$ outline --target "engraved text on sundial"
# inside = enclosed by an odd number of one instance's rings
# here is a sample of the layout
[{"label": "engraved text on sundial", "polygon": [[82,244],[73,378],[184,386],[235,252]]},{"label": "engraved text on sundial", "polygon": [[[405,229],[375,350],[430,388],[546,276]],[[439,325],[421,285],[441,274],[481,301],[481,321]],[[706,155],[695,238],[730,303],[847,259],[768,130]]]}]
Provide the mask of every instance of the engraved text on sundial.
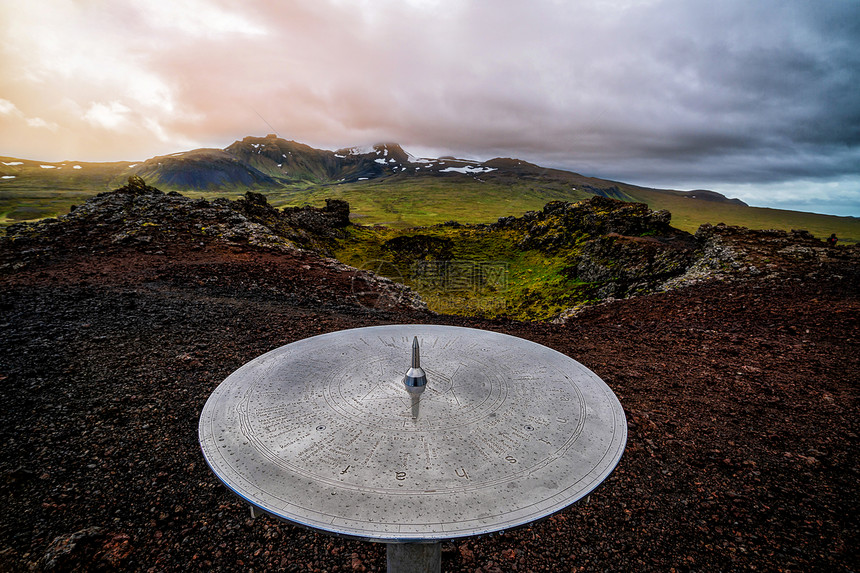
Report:
[{"label": "engraved text on sundial", "polygon": [[[214,392],[201,415],[201,444],[208,462],[227,485],[254,504],[284,518],[344,534],[371,538],[438,539],[501,529],[544,517],[588,493],[616,464],[626,440],[626,422],[614,395],[595,375],[571,359],[540,345],[500,334],[453,327],[406,325],[368,328],[325,335],[283,347],[258,358],[237,371]],[[418,336],[427,384],[420,396],[405,391],[403,378],[414,336]]]}]

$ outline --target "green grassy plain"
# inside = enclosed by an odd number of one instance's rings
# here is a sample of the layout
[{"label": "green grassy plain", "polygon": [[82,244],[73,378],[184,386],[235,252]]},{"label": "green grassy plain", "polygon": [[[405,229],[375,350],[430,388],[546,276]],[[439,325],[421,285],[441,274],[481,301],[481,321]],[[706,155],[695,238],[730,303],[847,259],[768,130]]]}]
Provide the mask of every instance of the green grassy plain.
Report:
[{"label": "green grassy plain", "polygon": [[72,162],[43,162],[0,157],[0,211],[0,229],[16,222],[36,220],[60,215],[68,212],[72,205],[81,204],[89,197],[122,186],[131,163],[124,162],[102,163]]},{"label": "green grassy plain", "polygon": [[755,229],[805,230],[821,240],[835,232],[842,243],[860,243],[860,218],[817,214],[804,212],[745,206],[736,204],[704,201],[650,190],[637,189],[629,192],[635,198],[648,204],[653,210],[666,209],[672,214],[672,226],[693,233],[704,223],[716,224],[721,223]]},{"label": "green grassy plain", "polygon": [[484,182],[469,176],[425,177],[395,176],[387,179],[323,186],[316,186],[269,196],[273,205],[308,205],[322,206],[326,197],[349,201],[353,218],[363,224],[376,224],[402,228],[431,225],[454,220],[466,224],[495,222],[500,217],[513,215],[518,216],[529,210],[538,210],[551,200],[579,201],[592,196],[586,192],[567,189],[560,185],[540,186],[530,182],[517,183],[512,185],[488,181]]}]

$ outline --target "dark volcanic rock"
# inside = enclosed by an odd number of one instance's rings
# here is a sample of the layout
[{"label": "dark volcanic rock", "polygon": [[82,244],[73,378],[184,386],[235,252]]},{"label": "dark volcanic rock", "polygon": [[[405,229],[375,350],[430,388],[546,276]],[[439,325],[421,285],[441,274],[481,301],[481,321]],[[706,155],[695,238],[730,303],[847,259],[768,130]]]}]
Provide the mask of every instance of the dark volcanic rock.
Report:
[{"label": "dark volcanic rock", "polygon": [[567,269],[568,276],[590,283],[596,283],[596,293],[599,298],[620,297],[654,290],[667,280],[684,273],[698,255],[694,242],[687,240],[658,239],[651,237],[630,237],[612,233],[584,243],[574,265]]},{"label": "dark volcanic rock", "polygon": [[61,535],[54,539],[39,562],[39,566],[45,571],[62,571],[66,572],[79,571],[115,571],[119,569],[131,554],[133,550],[127,534],[108,531],[101,527],[89,527],[68,535]]},{"label": "dark volcanic rock", "polygon": [[[0,275],[15,273],[26,268],[48,268],[44,273],[55,281],[67,273],[77,273],[77,261],[97,255],[107,274],[113,275],[121,269],[140,280],[138,275],[157,264],[168,277],[207,282],[217,286],[240,280],[241,274],[263,272],[259,262],[283,265],[265,273],[262,279],[250,279],[256,284],[265,284],[274,293],[290,293],[299,300],[359,305],[382,310],[404,307],[422,309],[427,307],[414,291],[402,285],[322,256],[330,240],[341,233],[348,219],[349,205],[341,201],[329,201],[324,209],[308,207],[282,212],[270,206],[262,194],[250,192],[238,201],[191,199],[174,192],[165,194],[133,176],[123,188],[96,196],[68,214],[56,219],[9,226],[6,237],[0,237]],[[226,269],[225,258],[238,267],[250,265],[243,273]],[[181,263],[191,259],[198,261],[188,267]]]},{"label": "dark volcanic rock", "polygon": [[268,204],[266,197],[262,194],[248,191],[244,198],[234,201],[231,206],[254,221],[264,225],[276,233],[303,247],[329,255],[334,240],[344,236],[344,228],[349,225],[349,205],[346,201],[327,199],[326,206],[322,209],[310,206],[298,207],[287,207],[280,211]]},{"label": "dark volcanic rock", "polygon": [[539,212],[528,212],[522,218],[506,217],[488,227],[492,229],[513,229],[525,231],[519,246],[524,249],[537,249],[551,252],[571,247],[584,240],[612,233],[628,236],[656,235],[667,236],[682,236],[686,234],[669,226],[671,216],[668,211],[651,211],[646,204],[625,202],[605,197],[595,197],[576,203],[557,201],[550,202]]},{"label": "dark volcanic rock", "polygon": [[328,236],[342,236],[341,230],[351,224],[349,220],[350,207],[346,201],[334,199],[326,199],[326,206],[320,209],[309,206],[299,207],[288,207],[283,209],[283,214],[293,226],[307,229]]},{"label": "dark volcanic rock", "polygon": [[693,236],[670,226],[671,215],[666,211],[651,211],[646,204],[625,202],[605,197],[595,197],[576,203],[556,201],[548,203],[540,212],[530,211],[520,218],[506,217],[489,226],[489,230],[511,230],[523,232],[519,245],[522,249],[535,249],[550,253],[566,253],[572,262],[565,272],[568,277],[592,284],[587,288],[594,298],[621,297],[655,290],[667,280],[684,273],[700,255],[699,246]]},{"label": "dark volcanic rock", "polygon": [[[258,214],[249,210],[244,213],[227,199],[217,199],[211,202],[201,199],[191,199],[174,192],[166,194],[145,184],[140,177],[131,176],[127,185],[114,191],[99,194],[66,215],[33,223],[22,223],[8,227],[6,235],[0,241],[10,246],[10,251],[25,255],[18,262],[22,262],[48,255],[53,251],[62,252],[84,248],[100,250],[114,250],[116,246],[135,245],[144,250],[154,250],[168,245],[192,248],[215,242],[227,244],[252,244],[285,250],[296,249],[295,242],[265,226]],[[31,246],[30,253],[21,253],[22,246]]]},{"label": "dark volcanic rock", "polygon": [[705,224],[698,229],[695,236],[700,245],[702,255],[688,271],[688,275],[695,276],[705,269],[708,279],[745,278],[752,276],[764,275],[774,278],[788,274],[804,274],[824,280],[834,275],[843,276],[856,276],[860,265],[860,244],[831,248],[805,230],[751,230],[743,227]]},{"label": "dark volcanic rock", "polygon": [[447,238],[421,234],[414,235],[404,235],[396,237],[385,242],[383,248],[394,255],[395,260],[417,261],[430,260],[438,260],[443,261],[450,260],[452,256],[453,241]]},{"label": "dark volcanic rock", "polygon": [[58,219],[47,219],[32,223],[21,223],[9,226],[5,237],[0,239],[14,247],[32,246],[28,259],[58,249],[86,247],[103,249],[115,244],[132,244],[151,249],[160,245],[181,243],[190,246],[200,246],[214,242],[230,244],[251,244],[284,250],[294,249],[299,246],[325,252],[327,241],[340,234],[348,217],[349,207],[345,202],[334,202],[321,209],[310,207],[282,212],[270,206],[264,195],[248,191],[244,198],[232,202],[225,199],[206,200],[188,198],[175,192],[166,193],[147,185],[139,176],[131,176],[127,185],[114,191],[100,194]]}]

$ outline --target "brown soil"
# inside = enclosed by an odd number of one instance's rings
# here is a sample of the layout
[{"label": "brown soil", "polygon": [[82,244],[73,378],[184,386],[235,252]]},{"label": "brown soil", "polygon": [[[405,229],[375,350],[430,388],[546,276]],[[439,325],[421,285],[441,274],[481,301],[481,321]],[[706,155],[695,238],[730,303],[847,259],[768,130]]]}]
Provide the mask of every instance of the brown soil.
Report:
[{"label": "brown soil", "polygon": [[235,368],[270,349],[310,336],[339,329],[405,322],[454,324],[497,330],[545,344],[584,363],[610,385],[623,404],[629,423],[629,443],[617,470],[587,499],[532,527],[443,545],[443,571],[857,571],[860,522],[857,382],[860,377],[860,303],[856,265],[831,272],[799,266],[740,280],[706,282],[669,292],[608,303],[582,311],[563,325],[487,321],[435,315],[403,306],[385,311],[356,305],[349,271],[312,255],[208,243],[195,250],[166,243],[150,253],[129,245],[95,253],[66,244],[60,256],[42,258],[0,276],[0,386],[4,400],[0,415],[0,569],[176,571],[384,571],[383,545],[333,538],[264,517],[251,521],[247,508],[220,484],[204,463],[197,442],[197,419],[209,394]]}]

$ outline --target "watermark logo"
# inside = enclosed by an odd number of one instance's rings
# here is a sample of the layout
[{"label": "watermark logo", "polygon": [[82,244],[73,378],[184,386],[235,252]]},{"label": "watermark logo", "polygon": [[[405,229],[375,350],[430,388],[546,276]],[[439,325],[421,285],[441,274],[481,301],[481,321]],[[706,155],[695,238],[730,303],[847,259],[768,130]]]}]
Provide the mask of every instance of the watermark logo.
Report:
[{"label": "watermark logo", "polygon": [[[382,260],[371,260],[362,264],[360,268],[388,278],[397,283],[406,284],[418,291],[430,308],[440,313],[501,314],[506,307],[506,294],[509,278],[509,266],[508,262],[456,260],[419,260],[407,265],[400,265]],[[353,277],[353,292],[362,306],[378,309],[389,309],[401,303],[404,293],[395,285],[384,282],[376,285],[357,273]]]},{"label": "watermark logo", "polygon": [[460,292],[480,293],[485,292],[503,292],[507,289],[508,283],[509,265],[505,262],[472,261],[464,260],[453,260],[449,261],[416,261],[410,266],[409,279],[418,287],[453,293]]}]

